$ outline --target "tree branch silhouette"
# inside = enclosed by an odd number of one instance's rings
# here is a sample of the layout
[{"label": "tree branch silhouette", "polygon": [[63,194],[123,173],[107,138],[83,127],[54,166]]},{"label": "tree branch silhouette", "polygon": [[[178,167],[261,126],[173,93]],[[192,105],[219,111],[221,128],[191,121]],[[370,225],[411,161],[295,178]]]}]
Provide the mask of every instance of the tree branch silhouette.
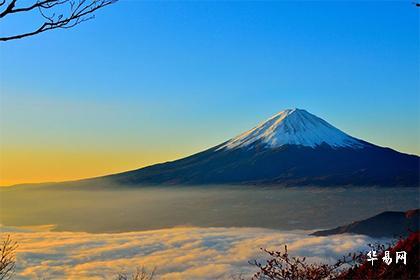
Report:
[{"label": "tree branch silhouette", "polygon": [[[94,12],[102,8],[118,1],[119,0],[39,0],[26,6],[18,7],[17,4],[18,0],[12,0],[6,4],[6,0],[0,0],[0,9],[4,8],[0,13],[0,20],[13,15],[38,10],[39,14],[43,18],[44,22],[39,27],[32,31],[9,36],[0,36],[0,41],[6,41],[13,40],[35,35],[49,30],[58,29],[66,29],[71,28],[81,23],[92,19],[95,17]],[[21,1],[26,3],[29,1]]]},{"label": "tree branch silhouette", "polygon": [[17,247],[17,243],[11,239],[9,235],[4,238],[0,245],[0,280],[4,280],[9,279],[11,278],[14,271],[15,265],[15,255]]}]

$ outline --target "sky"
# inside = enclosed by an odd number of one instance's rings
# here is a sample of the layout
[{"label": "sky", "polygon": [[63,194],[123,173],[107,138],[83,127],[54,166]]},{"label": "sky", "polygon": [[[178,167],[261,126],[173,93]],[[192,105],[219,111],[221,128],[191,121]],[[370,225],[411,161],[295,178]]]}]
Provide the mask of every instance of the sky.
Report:
[{"label": "sky", "polygon": [[[409,1],[370,2],[366,1],[290,1],[265,2],[136,1],[122,0],[97,12],[96,18],[71,29],[51,31],[32,37],[0,44],[0,186],[22,183],[69,180],[96,176],[128,170],[189,155],[220,143],[252,127],[283,109],[295,107],[305,109],[355,137],[411,154],[420,154],[419,10]],[[30,30],[40,20],[34,13],[27,16],[11,16],[0,24],[1,35]]]}]

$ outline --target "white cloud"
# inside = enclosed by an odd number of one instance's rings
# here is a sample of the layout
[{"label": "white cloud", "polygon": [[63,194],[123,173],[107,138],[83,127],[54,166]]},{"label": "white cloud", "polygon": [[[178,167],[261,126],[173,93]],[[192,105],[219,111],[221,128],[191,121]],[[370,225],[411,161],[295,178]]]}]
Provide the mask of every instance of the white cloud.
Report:
[{"label": "white cloud", "polygon": [[239,274],[250,275],[255,272],[255,268],[248,261],[265,257],[258,248],[283,249],[284,244],[288,245],[289,251],[296,255],[307,256],[314,260],[323,260],[331,261],[349,252],[356,251],[373,241],[365,236],[351,236],[347,235],[324,237],[308,236],[308,232],[300,231],[288,232],[258,228],[210,228],[184,227],[158,230],[118,233],[97,234],[78,232],[25,231],[8,228],[2,228],[3,234],[7,234],[6,229],[19,244],[17,259],[17,279],[113,279],[117,273],[122,271],[133,272],[137,266],[144,266],[150,269],[157,268],[157,279],[230,279],[231,275]]}]

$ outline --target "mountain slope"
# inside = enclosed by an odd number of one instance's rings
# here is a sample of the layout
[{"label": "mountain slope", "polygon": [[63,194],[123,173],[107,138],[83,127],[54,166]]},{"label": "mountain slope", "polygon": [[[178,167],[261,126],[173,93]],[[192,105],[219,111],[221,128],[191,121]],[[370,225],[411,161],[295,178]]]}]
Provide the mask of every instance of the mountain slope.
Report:
[{"label": "mountain slope", "polygon": [[397,212],[391,211],[383,212],[370,218],[363,220],[354,222],[350,224],[338,227],[333,229],[314,232],[312,235],[319,236],[326,236],[336,234],[350,233],[367,235],[373,237],[393,237],[406,236],[411,232],[419,231],[420,209],[416,209],[405,212]]},{"label": "mountain slope", "polygon": [[304,110],[293,109],[281,112],[260,125],[226,142],[207,150],[179,160],[155,165],[128,172],[112,175],[108,178],[124,184],[246,184],[275,184],[287,186],[314,185],[319,186],[351,185],[406,186],[419,186],[419,157],[400,153],[390,149],[376,146],[350,136],[317,117]]}]

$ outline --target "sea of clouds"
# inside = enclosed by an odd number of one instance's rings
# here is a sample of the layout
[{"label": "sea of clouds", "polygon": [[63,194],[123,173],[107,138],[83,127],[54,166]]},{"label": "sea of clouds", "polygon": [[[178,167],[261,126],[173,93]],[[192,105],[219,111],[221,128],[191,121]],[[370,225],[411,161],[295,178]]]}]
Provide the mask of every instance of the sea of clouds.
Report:
[{"label": "sea of clouds", "polygon": [[312,261],[334,261],[346,253],[367,249],[367,244],[375,241],[363,235],[338,235],[327,237],[310,236],[307,231],[282,231],[259,228],[212,228],[184,227],[155,230],[117,233],[53,232],[46,227],[35,229],[22,229],[2,227],[0,232],[3,237],[8,234],[19,243],[15,279],[114,279],[119,272],[133,273],[137,267],[144,267],[149,270],[156,268],[156,279],[232,279],[232,276],[251,276],[257,269],[248,262],[256,259],[263,260],[266,256],[259,248],[276,249],[283,249],[286,243],[292,255],[307,256]]}]

